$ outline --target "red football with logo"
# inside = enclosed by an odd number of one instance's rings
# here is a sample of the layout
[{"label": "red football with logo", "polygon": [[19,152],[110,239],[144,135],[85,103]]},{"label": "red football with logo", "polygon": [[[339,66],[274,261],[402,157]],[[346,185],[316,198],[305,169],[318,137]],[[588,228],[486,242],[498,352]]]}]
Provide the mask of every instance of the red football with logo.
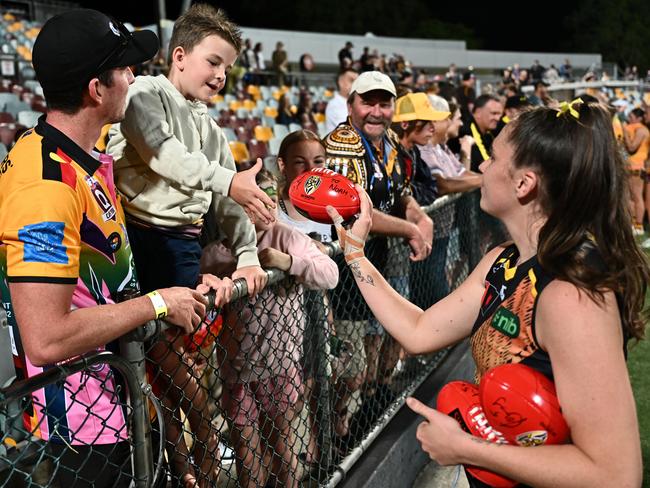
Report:
[{"label": "red football with logo", "polygon": [[564,443],[569,437],[569,428],[562,414],[554,384],[549,378],[532,368],[522,364],[506,364],[490,369],[480,381],[479,394],[486,418],[492,426],[500,431],[509,442],[525,446],[532,446]]},{"label": "red football with logo", "polygon": [[[444,386],[439,392],[436,406],[437,410],[450,416],[458,422],[463,430],[473,435],[495,443],[506,444],[508,443],[501,433],[496,430],[490,425],[485,416],[480,402],[478,386],[464,381],[452,381]],[[474,466],[467,466],[467,471],[477,479],[495,488],[513,488],[517,483],[510,479],[485,469]]]},{"label": "red football with logo", "polygon": [[349,220],[360,211],[360,198],[352,182],[344,176],[325,168],[316,168],[300,175],[294,179],[289,188],[289,198],[296,209],[303,215],[311,220],[322,223],[331,224],[332,222],[326,210],[327,205],[334,207],[345,220]]}]

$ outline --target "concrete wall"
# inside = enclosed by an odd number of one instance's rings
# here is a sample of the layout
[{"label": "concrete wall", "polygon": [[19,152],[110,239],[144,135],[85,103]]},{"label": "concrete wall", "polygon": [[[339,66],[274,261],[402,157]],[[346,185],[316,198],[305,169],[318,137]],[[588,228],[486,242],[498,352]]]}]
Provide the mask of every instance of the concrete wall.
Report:
[{"label": "concrete wall", "polygon": [[[410,410],[407,406],[403,406],[400,410],[338,485],[337,488],[403,488],[410,487],[419,473],[431,460],[422,450],[415,436],[417,427],[423,419]],[[435,400],[441,387],[452,380],[462,380],[473,381],[474,364],[468,342],[464,341],[453,349],[443,362],[423,383],[412,396],[431,406],[435,406]]]}]

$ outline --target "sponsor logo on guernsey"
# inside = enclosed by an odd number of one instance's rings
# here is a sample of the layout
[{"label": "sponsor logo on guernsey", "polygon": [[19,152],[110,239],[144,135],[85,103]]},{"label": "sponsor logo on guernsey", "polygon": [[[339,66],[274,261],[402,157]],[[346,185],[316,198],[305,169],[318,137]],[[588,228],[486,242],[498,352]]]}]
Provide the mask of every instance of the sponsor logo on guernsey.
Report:
[{"label": "sponsor logo on guernsey", "polygon": [[491,321],[491,326],[505,335],[509,337],[514,338],[518,336],[520,331],[520,325],[518,317],[510,311],[503,307],[500,307],[495,313]]},{"label": "sponsor logo on guernsey", "polygon": [[312,175],[307,178],[304,184],[304,190],[307,195],[311,195],[313,193],[317,190],[321,183],[321,177]]},{"label": "sponsor logo on guernsey", "polygon": [[89,187],[94,198],[103,212],[102,217],[104,222],[111,220],[116,220],[116,210],[112,203],[97,180],[93,176],[85,175],[85,181],[88,186]]},{"label": "sponsor logo on guernsey", "polygon": [[25,225],[18,232],[18,237],[23,243],[23,250],[24,254],[23,259],[26,262],[34,262],[60,264],[68,264],[68,259],[66,248],[63,244],[65,226],[63,222],[46,221],[34,224]]}]

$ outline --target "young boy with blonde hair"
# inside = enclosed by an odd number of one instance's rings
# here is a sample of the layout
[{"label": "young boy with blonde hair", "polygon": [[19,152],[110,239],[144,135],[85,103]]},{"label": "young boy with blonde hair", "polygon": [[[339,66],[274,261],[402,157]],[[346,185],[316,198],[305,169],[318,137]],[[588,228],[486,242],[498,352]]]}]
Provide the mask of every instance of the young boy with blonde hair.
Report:
[{"label": "young boy with blonde hair", "polygon": [[[254,295],[264,286],[266,276],[259,264],[255,229],[249,218],[272,222],[273,201],[256,186],[255,176],[262,166],[260,159],[252,169],[238,173],[225,135],[208,114],[206,105],[223,87],[241,48],[241,32],[222,12],[207,4],[195,4],[176,21],[168,49],[169,75],[139,77],[129,88],[125,119],[111,128],[107,151],[115,160],[115,178],[126,212],[128,233],[142,290],[146,292],[165,286],[195,286],[199,278],[200,237],[206,213],[215,220],[221,234],[226,237],[237,260],[237,269],[232,278],[246,278],[249,294]],[[192,405],[187,415],[196,436],[194,457],[203,475],[215,480],[213,460],[218,460],[216,437],[208,416],[193,412],[197,405],[205,405],[205,390],[198,387],[197,375],[182,357],[181,340],[175,340],[172,344],[161,341],[152,346],[148,357],[165,373],[159,378],[166,390],[164,397],[177,418],[167,420],[177,425],[179,404],[193,392]],[[183,468],[178,452],[183,450],[180,441],[168,438],[175,453],[175,470],[186,483],[192,483],[193,473],[188,464]]]}]

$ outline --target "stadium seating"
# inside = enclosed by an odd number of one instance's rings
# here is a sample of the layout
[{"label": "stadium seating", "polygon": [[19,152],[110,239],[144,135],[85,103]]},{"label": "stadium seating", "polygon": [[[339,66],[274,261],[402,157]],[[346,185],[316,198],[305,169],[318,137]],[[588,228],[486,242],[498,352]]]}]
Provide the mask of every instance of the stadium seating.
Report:
[{"label": "stadium seating", "polygon": [[42,114],[41,112],[30,110],[19,111],[17,117],[17,122],[22,125],[26,127],[34,127],[37,123],[38,119]]},{"label": "stadium seating", "polygon": [[256,140],[261,141],[267,143],[273,138],[273,131],[270,127],[258,125],[254,129],[254,136]]},{"label": "stadium seating", "polygon": [[246,144],[240,141],[231,141],[229,144],[232,153],[236,163],[239,164],[246,162],[250,160],[250,154],[246,145]]}]

